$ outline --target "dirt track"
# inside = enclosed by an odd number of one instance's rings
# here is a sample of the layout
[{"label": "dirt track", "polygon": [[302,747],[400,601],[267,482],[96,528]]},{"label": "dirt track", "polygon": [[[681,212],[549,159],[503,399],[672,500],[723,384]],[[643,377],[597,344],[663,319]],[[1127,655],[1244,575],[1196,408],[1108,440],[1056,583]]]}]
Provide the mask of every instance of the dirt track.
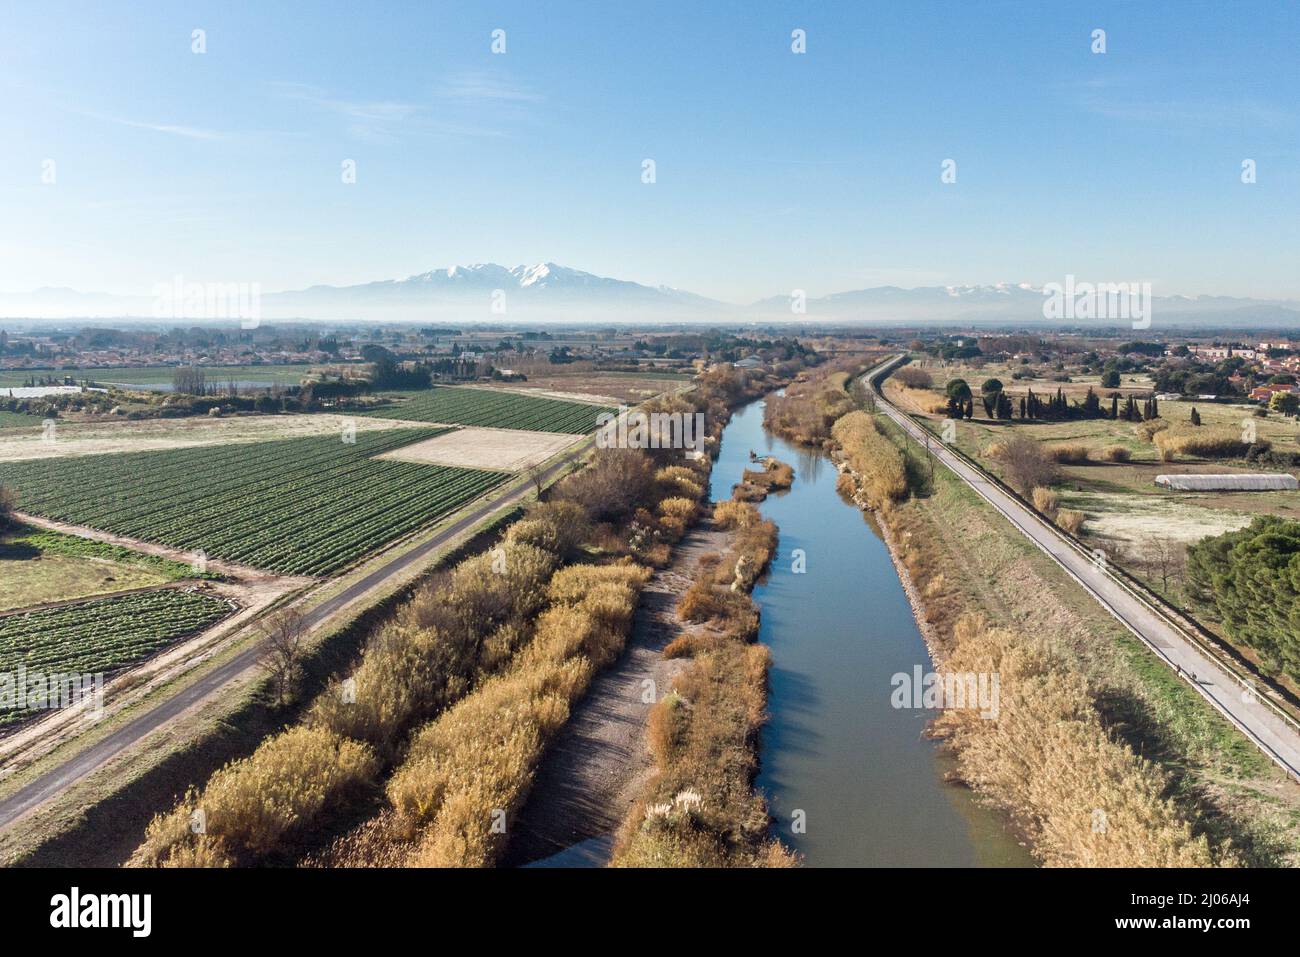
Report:
[{"label": "dirt track", "polygon": [[545,859],[587,839],[611,835],[622,823],[652,767],[645,741],[646,720],[651,705],[643,700],[645,679],[653,680],[656,698],[663,696],[690,659],[663,659],[663,646],[689,627],[676,621],[676,602],[691,584],[700,555],[726,549],[729,536],[705,521],[683,539],[675,550],[673,564],[655,574],[642,593],[632,633],[621,658],[597,676],[556,741],[544,757],[528,801],[515,824],[503,865],[518,866]]}]

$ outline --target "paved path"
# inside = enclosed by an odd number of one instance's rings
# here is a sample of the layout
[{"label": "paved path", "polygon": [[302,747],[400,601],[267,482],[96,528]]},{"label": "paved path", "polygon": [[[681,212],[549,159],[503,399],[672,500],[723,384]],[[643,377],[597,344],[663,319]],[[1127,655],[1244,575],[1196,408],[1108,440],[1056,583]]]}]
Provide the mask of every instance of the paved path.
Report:
[{"label": "paved path", "polygon": [[[168,698],[150,707],[111,734],[26,784],[0,802],[0,829],[6,828],[29,811],[61,793],[70,786],[219,691],[234,680],[257,668],[261,647],[254,644]],[[345,606],[385,581],[442,548],[495,513],[516,505],[534,491],[530,480],[500,498],[486,501],[421,545],[400,555],[307,613],[304,621],[312,629]],[[590,440],[544,471],[540,481],[549,481],[589,448]]]},{"label": "paved path", "polygon": [[1109,573],[1105,567],[966,461],[877,393],[880,409],[964,481],[1042,550],[1052,557],[1107,610],[1139,638],[1292,777],[1300,780],[1300,730],[1257,696],[1155,609]]}]

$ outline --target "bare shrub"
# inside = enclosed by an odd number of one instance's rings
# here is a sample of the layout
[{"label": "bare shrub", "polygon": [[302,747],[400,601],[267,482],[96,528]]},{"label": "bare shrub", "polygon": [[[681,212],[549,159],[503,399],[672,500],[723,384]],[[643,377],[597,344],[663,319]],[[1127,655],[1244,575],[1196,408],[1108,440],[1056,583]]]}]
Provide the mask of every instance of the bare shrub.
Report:
[{"label": "bare shrub", "polygon": [[929,372],[916,366],[908,365],[893,373],[893,378],[907,388],[918,389],[931,389],[933,385],[933,379]]},{"label": "bare shrub", "polygon": [[1169,428],[1171,424],[1166,420],[1157,418],[1140,422],[1134,426],[1134,432],[1142,439],[1149,442],[1154,441],[1154,437],[1159,433]]},{"label": "bare shrub", "polygon": [[1047,486],[1053,483],[1057,476],[1057,469],[1051,457],[1036,441],[1024,435],[1014,434],[996,444],[993,455],[1002,466],[1008,482],[1022,494],[1030,494],[1035,486]]},{"label": "bare shrub", "polygon": [[654,462],[640,450],[611,448],[598,450],[587,467],[567,477],[555,486],[552,495],[552,500],[576,502],[594,522],[617,522],[631,517],[639,505],[650,497],[650,491],[655,479]]},{"label": "bare shrub", "polygon": [[1114,463],[1128,463],[1131,459],[1131,450],[1125,446],[1121,445],[1113,445],[1106,448],[1102,453],[1105,460]]}]

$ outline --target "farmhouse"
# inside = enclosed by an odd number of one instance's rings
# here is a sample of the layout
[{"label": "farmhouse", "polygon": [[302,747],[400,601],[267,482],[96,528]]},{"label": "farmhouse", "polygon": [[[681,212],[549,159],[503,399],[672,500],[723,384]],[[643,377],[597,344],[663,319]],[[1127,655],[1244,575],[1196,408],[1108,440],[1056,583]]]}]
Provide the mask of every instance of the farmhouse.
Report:
[{"label": "farmhouse", "polygon": [[1245,491],[1296,490],[1300,485],[1295,476],[1284,473],[1266,473],[1262,474],[1189,474],[1157,475],[1154,484],[1171,490],[1184,491]]}]

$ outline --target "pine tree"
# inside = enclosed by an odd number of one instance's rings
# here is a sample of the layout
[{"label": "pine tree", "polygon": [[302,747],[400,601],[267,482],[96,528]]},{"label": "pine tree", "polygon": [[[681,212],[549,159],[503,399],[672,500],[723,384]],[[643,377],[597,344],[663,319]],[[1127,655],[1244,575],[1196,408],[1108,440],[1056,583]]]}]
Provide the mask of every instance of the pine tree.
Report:
[{"label": "pine tree", "polygon": [[1190,421],[1193,426],[1199,427],[1201,424],[1201,418],[1196,408],[1193,406],[1191,410]]}]

